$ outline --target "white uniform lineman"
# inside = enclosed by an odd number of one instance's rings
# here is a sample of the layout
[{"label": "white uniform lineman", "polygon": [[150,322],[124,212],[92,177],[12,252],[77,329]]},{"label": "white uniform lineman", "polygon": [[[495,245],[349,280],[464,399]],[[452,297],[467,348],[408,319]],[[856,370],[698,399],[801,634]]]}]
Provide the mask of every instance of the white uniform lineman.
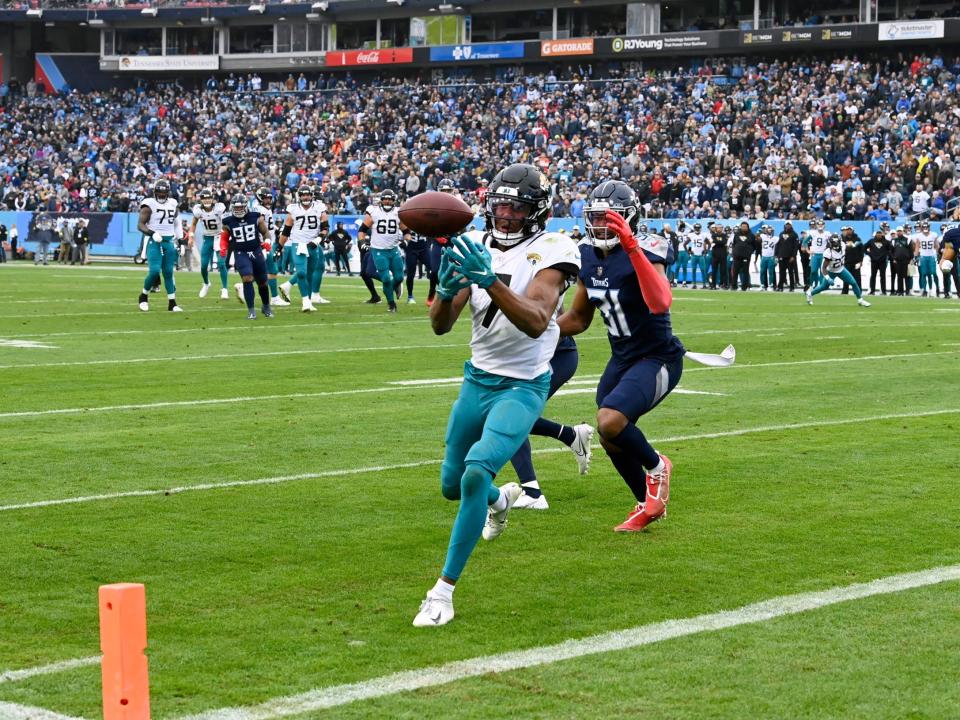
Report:
[{"label": "white uniform lineman", "polygon": [[176,302],[174,272],[179,255],[175,240],[183,236],[183,228],[179,218],[178,203],[171,195],[170,184],[164,178],[155,183],[153,197],[147,197],[141,203],[137,229],[149,238],[144,246],[148,270],[138,302],[140,310],[145,312],[149,310],[148,294],[155,285],[159,283],[161,275],[168,295],[168,310],[175,312],[181,311]]},{"label": "white uniform lineman", "polygon": [[372,249],[385,250],[391,250],[398,247],[403,237],[397,206],[385,211],[379,204],[368,207],[367,212],[372,221],[370,228],[370,245]]},{"label": "white uniform lineman", "polygon": [[[301,201],[287,206],[287,218],[282,232],[288,234],[287,242],[294,243],[296,249],[294,256],[295,275],[279,287],[280,294],[289,297],[291,286],[295,281],[301,294],[304,313],[316,310],[311,297],[313,278],[319,262],[322,269],[322,256],[318,261],[318,247],[321,237],[328,231],[324,224],[324,216],[327,210],[326,206],[321,202],[314,200],[312,190],[307,189],[308,197],[301,187]],[[310,200],[309,205],[304,204],[306,199]],[[319,302],[328,302],[317,297]]]}]

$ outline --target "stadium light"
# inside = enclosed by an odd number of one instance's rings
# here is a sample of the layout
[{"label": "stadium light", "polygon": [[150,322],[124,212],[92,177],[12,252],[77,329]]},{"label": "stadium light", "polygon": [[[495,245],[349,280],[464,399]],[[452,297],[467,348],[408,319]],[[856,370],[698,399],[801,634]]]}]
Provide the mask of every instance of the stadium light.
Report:
[{"label": "stadium light", "polygon": [[305,18],[309,21],[316,21],[320,19],[320,13],[310,12],[305,14]]},{"label": "stadium light", "polygon": [[43,13],[43,8],[31,8],[26,11],[26,17],[33,17],[40,18]]},{"label": "stadium light", "polygon": [[263,14],[265,11],[265,5],[261,4],[253,4],[248,7],[249,12]]},{"label": "stadium light", "polygon": [[323,0],[320,2],[315,2],[311,6],[313,10],[319,10],[323,12],[327,11],[329,7],[329,3],[327,0]]},{"label": "stadium light", "polygon": [[105,21],[100,18],[91,18],[88,22],[89,26],[99,27],[105,25]]},{"label": "stadium light", "polygon": [[201,23],[208,24],[215,24],[217,23],[217,19],[213,17],[209,16],[205,16],[200,18]]},{"label": "stadium light", "polygon": [[146,7],[140,10],[142,15],[155,17],[158,13],[157,7]]},{"label": "stadium light", "polygon": [[405,2],[405,0],[386,0],[387,3],[396,5],[399,7],[403,6]]}]

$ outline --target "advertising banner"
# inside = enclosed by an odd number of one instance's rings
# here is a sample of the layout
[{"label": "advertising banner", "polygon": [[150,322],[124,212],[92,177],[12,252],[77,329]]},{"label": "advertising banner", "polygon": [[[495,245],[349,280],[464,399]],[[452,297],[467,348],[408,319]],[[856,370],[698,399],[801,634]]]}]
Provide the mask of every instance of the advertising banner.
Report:
[{"label": "advertising banner", "polygon": [[136,56],[120,56],[118,66],[119,71],[168,71],[191,70],[219,70],[219,55],[169,56]]},{"label": "advertising banner", "polygon": [[541,40],[541,57],[548,58],[548,57],[565,56],[590,55],[594,54],[594,38],[572,38],[574,39],[551,40]]},{"label": "advertising banner", "polygon": [[325,60],[325,64],[332,67],[341,66],[357,66],[391,64],[413,63],[413,47],[400,48],[342,51],[328,51]]},{"label": "advertising banner", "polygon": [[702,32],[626,37],[616,37],[611,40],[611,52],[615,54],[626,54],[670,52],[678,50],[701,49],[717,49],[720,45],[720,34],[714,30]]},{"label": "advertising banner", "polygon": [[944,20],[925,20],[890,22],[882,22],[878,24],[878,41],[896,41],[930,39],[944,38]]},{"label": "advertising banner", "polygon": [[510,43],[493,43],[457,45],[451,46],[438,46],[430,48],[430,62],[460,62],[523,58],[525,49],[523,42],[512,42]]}]

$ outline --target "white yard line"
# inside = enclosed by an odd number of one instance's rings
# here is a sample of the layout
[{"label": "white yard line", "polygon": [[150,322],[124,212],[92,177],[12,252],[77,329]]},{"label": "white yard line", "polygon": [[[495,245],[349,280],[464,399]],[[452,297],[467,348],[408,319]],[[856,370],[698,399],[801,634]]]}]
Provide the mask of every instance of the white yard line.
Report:
[{"label": "white yard line", "polygon": [[813,339],[818,340],[834,340],[843,339],[846,337],[844,336],[818,336]]},{"label": "white yard line", "polygon": [[[308,393],[277,394],[194,400],[170,401],[89,407],[58,408],[42,410],[15,411],[0,413],[0,419],[133,410],[157,409],[175,407],[205,406],[274,400],[329,397],[392,391],[451,387],[458,383],[446,379],[421,381],[417,380],[392,382],[382,387]],[[416,348],[433,348],[458,347],[458,344],[444,345],[406,346],[280,351],[258,353],[135,359],[119,361],[106,360],[96,361],[0,365],[0,369],[90,364],[111,364],[157,362],[224,358],[354,352],[378,350],[402,350]],[[736,364],[724,369],[743,369],[882,360],[939,355],[954,355],[957,351],[938,351],[930,353],[913,353],[790,361],[748,364]],[[717,370],[714,368],[697,367],[686,369],[685,373]],[[576,385],[599,376],[583,376],[571,382]],[[566,392],[562,390],[555,394],[578,394],[578,391]]]},{"label": "white yard line", "polygon": [[25,349],[59,349],[58,346],[51,345],[47,343],[29,340],[0,338],[0,347],[11,347]]},{"label": "white yard line", "polygon": [[81,720],[78,718],[64,715],[48,710],[41,708],[0,701],[0,719],[5,720]]},{"label": "white yard line", "polygon": [[[339,469],[313,473],[306,473],[274,477],[183,486],[173,488],[146,490],[138,490],[26,502],[0,505],[0,512],[86,503],[132,497],[145,497],[171,495],[194,491],[218,490],[224,488],[280,484],[293,481],[332,477],[339,477],[438,465],[443,461],[437,458],[389,465]],[[716,432],[655,438],[651,439],[651,443],[674,443],[768,432],[793,430],[817,427],[864,423],[887,420],[925,417],[955,414],[960,414],[960,407],[907,413],[897,413],[832,420],[821,419],[798,423],[752,427]],[[533,450],[534,454],[568,452],[568,447],[562,446]]]},{"label": "white yard line", "polygon": [[79,658],[56,662],[50,664],[17,670],[0,671],[0,684],[15,682],[41,676],[99,664],[102,657],[98,655],[83,658]]},{"label": "white yard line", "polygon": [[[399,672],[358,682],[321,688],[294,695],[274,698],[255,706],[224,708],[189,716],[181,720],[271,720],[447,684],[479,676],[553,664],[567,660],[604,653],[619,652],[682,637],[759,623],[847,602],[960,580],[960,565],[950,565],[880,578],[869,582],[771,598],[735,609],[653,623],[548,645],[455,661],[441,665]],[[445,629],[426,629],[412,632],[441,634]]]}]

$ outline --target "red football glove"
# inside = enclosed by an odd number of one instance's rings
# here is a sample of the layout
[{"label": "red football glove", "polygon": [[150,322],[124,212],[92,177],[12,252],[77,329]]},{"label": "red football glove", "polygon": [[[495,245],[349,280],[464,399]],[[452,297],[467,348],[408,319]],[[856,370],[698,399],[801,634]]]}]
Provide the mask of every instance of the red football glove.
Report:
[{"label": "red football glove", "polygon": [[265,240],[262,244],[262,248],[264,251],[269,253],[272,247],[270,242],[266,241]]},{"label": "red football glove", "polygon": [[442,245],[446,245],[449,241],[449,239],[445,237],[438,237],[434,239],[436,240],[438,244]]},{"label": "red football glove", "polygon": [[607,210],[605,217],[608,229],[614,232],[619,239],[621,247],[629,254],[635,253],[639,248],[636,240],[626,220],[618,213],[612,210]]},{"label": "red football glove", "polygon": [[637,241],[624,218],[618,213],[608,209],[606,213],[607,227],[618,236],[621,246],[625,250],[638,278],[641,293],[645,303],[653,314],[664,314],[668,312],[672,301],[672,295],[669,283],[666,278],[657,271],[653,264],[640,249]]},{"label": "red football glove", "polygon": [[223,250],[221,250],[219,254],[221,258],[226,258],[227,256],[227,251]]}]

